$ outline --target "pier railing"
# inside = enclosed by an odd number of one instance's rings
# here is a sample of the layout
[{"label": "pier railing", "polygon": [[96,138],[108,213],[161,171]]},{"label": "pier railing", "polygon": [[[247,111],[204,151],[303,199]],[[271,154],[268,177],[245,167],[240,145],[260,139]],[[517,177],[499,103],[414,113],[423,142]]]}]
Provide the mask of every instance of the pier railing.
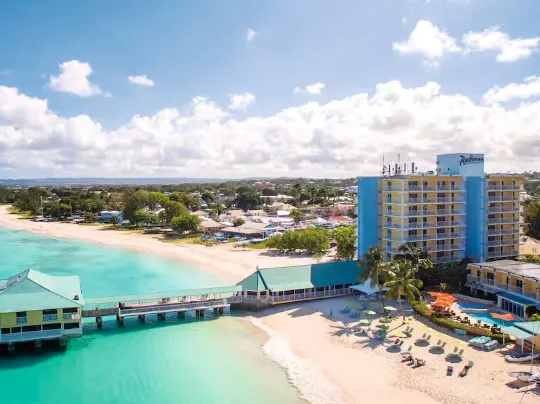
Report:
[{"label": "pier railing", "polygon": [[280,296],[269,296],[261,295],[259,299],[257,296],[243,296],[243,300],[256,300],[258,301],[275,303],[302,300],[327,297],[348,295],[351,294],[350,288],[343,288],[341,289],[331,290],[301,293],[284,295]]},{"label": "pier railing", "polygon": [[184,311],[201,309],[210,308],[223,307],[228,305],[227,299],[221,299],[219,300],[210,301],[202,302],[195,302],[179,304],[174,304],[150,306],[147,307],[145,306],[123,309],[119,309],[118,314],[122,316],[139,315],[151,313],[163,313],[179,311]]},{"label": "pier railing", "polygon": [[50,330],[32,331],[25,332],[2,334],[0,336],[0,342],[5,343],[15,342],[19,342],[43,339],[49,339],[60,338],[62,335],[62,329],[54,329]]}]

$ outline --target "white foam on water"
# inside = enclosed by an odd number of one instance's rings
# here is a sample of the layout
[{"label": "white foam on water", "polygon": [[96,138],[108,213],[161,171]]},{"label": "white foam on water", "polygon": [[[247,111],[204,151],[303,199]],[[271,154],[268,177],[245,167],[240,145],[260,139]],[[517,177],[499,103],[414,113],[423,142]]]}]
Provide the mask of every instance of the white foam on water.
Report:
[{"label": "white foam on water", "polygon": [[302,359],[295,355],[292,350],[289,341],[258,319],[252,317],[251,320],[254,325],[263,331],[269,336],[269,340],[263,345],[263,351],[265,355],[285,369],[291,384],[297,388],[302,398],[313,404],[343,404],[341,390],[326,377],[321,370],[308,359]]}]

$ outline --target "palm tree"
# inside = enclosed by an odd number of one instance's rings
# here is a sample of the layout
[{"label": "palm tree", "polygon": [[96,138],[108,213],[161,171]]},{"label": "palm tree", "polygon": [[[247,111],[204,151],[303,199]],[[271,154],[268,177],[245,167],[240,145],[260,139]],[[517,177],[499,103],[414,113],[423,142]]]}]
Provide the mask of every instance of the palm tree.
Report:
[{"label": "palm tree", "polygon": [[384,262],[384,251],[377,247],[371,246],[368,251],[364,253],[363,259],[358,264],[363,268],[358,277],[359,283],[363,283],[370,279],[370,287],[377,287],[381,298],[381,302],[383,307],[385,306],[384,297],[382,292],[383,286],[381,282],[385,282],[387,279],[387,268]]},{"label": "palm tree", "polygon": [[433,263],[429,260],[427,252],[426,252],[410,243],[404,243],[397,249],[401,252],[393,257],[396,260],[405,260],[411,262],[415,272],[417,272],[420,268],[425,269],[430,269],[433,267]]},{"label": "palm tree", "polygon": [[388,288],[387,296],[397,298],[403,318],[403,323],[405,323],[405,315],[401,300],[401,296],[405,296],[409,301],[420,298],[421,294],[419,289],[422,288],[422,281],[418,279],[415,279],[416,270],[412,262],[404,259],[398,259],[387,264],[388,270],[388,281],[382,286]]}]

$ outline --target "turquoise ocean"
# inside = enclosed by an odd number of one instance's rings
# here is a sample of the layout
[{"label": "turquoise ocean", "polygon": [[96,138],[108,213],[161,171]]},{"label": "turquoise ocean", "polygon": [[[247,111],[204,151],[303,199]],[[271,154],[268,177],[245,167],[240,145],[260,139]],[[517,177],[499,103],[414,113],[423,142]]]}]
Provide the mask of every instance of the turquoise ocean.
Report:
[{"label": "turquoise ocean", "polygon": [[[304,403],[282,369],[263,354],[261,334],[244,319],[232,316],[211,320],[178,320],[174,316],[162,323],[150,317],[146,324],[139,324],[136,318],[127,320],[124,328],[119,328],[113,319],[104,321],[103,330],[97,330],[93,321],[89,320],[84,324],[84,337],[70,341],[66,352],[49,351],[0,357],[0,403],[5,404],[94,404],[183,403],[288,404]],[[155,255],[43,236],[26,232],[0,228],[0,280],[28,268],[32,268],[53,275],[76,275],[80,277],[85,297],[120,295],[226,285],[227,281],[178,261]]]}]

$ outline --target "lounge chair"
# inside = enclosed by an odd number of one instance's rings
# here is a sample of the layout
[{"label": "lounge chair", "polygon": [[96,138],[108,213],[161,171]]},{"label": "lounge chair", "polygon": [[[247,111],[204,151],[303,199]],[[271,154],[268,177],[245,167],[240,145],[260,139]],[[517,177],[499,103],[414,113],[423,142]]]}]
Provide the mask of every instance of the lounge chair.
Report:
[{"label": "lounge chair", "polygon": [[456,358],[461,359],[463,355],[464,351],[464,349],[461,349],[459,352],[459,348],[456,347],[453,352],[448,354],[447,357],[450,358]]},{"label": "lounge chair", "polygon": [[491,341],[491,338],[486,336],[478,336],[480,337],[471,338],[473,339],[469,340],[469,344],[475,347],[479,348],[483,348],[484,346],[484,344],[486,344]]},{"label": "lounge chair", "polygon": [[483,348],[488,351],[492,351],[498,348],[498,343],[496,340],[492,340],[488,342],[484,344],[483,343]]},{"label": "lounge chair", "polygon": [[361,314],[362,313],[358,310],[356,310],[356,311],[350,314],[349,317],[353,319],[357,319],[360,318]]},{"label": "lounge chair", "polygon": [[426,362],[425,360],[418,358],[414,358],[413,361],[413,367],[420,367],[425,366]]},{"label": "lounge chair", "polygon": [[453,372],[453,366],[448,366],[447,369],[447,376],[452,376]]},{"label": "lounge chair", "polygon": [[347,314],[350,313],[351,309],[349,306],[347,306],[343,309],[339,311],[343,314]]}]

